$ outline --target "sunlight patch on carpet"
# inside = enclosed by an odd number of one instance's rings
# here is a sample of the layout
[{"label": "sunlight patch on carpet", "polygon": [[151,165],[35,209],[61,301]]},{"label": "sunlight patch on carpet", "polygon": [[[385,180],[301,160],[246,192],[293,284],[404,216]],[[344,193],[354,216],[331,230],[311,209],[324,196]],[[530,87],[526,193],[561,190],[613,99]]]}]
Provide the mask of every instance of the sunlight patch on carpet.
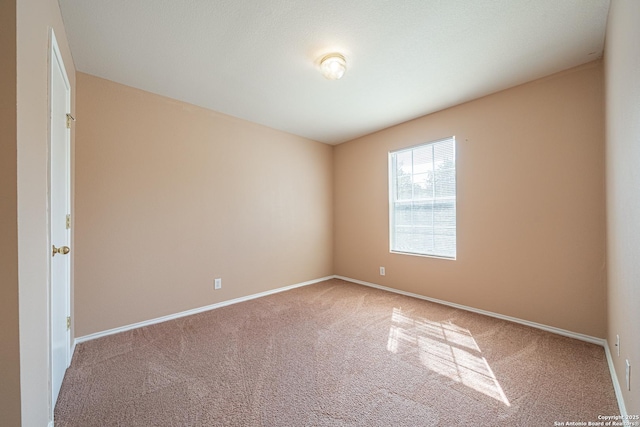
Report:
[{"label": "sunlight patch on carpet", "polygon": [[387,344],[387,350],[393,353],[402,353],[406,350],[416,349],[421,364],[430,370],[453,380],[509,406],[510,403],[487,361],[481,354],[481,350],[469,330],[457,326],[450,322],[436,322],[420,317],[413,318],[398,308],[394,308],[392,314],[392,324],[390,328]]}]

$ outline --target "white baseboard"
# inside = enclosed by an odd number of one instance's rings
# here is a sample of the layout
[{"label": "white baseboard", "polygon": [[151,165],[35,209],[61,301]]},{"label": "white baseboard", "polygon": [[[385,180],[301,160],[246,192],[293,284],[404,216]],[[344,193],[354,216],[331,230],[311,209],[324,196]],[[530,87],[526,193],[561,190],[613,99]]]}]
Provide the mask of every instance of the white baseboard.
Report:
[{"label": "white baseboard", "polygon": [[70,351],[69,363],[70,365],[72,358],[73,360],[73,355],[74,355],[77,342],[78,341],[74,339],[72,343],[72,345]]},{"label": "white baseboard", "polygon": [[[177,313],[100,332],[76,338],[73,342],[71,353],[73,357],[76,344],[118,333],[175,319],[250,300],[332,279],[338,279],[407,296],[432,302],[520,324],[543,330],[560,335],[603,346],[604,348],[620,412],[623,417],[627,416],[626,408],[607,341],[603,339],[562,329],[505,315],[433,298],[368,282],[337,275],[333,275],[271,290],[209,305]],[[53,421],[51,421],[48,427],[53,427]]]},{"label": "white baseboard", "polygon": [[391,292],[403,295],[441,304],[468,311],[521,324],[560,335],[603,346],[605,353],[620,413],[623,417],[627,416],[626,408],[608,344],[607,340],[554,327],[504,315],[479,309],[441,300],[372,283],[337,275],[334,278]]},{"label": "white baseboard", "polygon": [[607,341],[605,340],[604,347],[610,373],[612,380],[615,393],[621,416],[623,417],[622,420],[627,419],[627,413],[626,408],[623,397],[622,392],[618,379],[609,346]]},{"label": "white baseboard", "polygon": [[203,312],[242,302],[297,288],[332,279],[334,276],[325,277],[291,285],[259,293],[233,299],[181,312],[148,320],[115,328],[79,337],[74,340],[73,347],[74,351],[77,344],[110,335],[159,323]]},{"label": "white baseboard", "polygon": [[562,329],[542,324],[521,319],[459,304],[433,298],[380,285],[346,277],[340,276],[334,276],[335,278],[358,284],[375,288],[395,293],[428,301],[456,308],[463,310],[517,323],[543,330],[560,335],[599,345],[604,346],[606,341],[603,339]]}]

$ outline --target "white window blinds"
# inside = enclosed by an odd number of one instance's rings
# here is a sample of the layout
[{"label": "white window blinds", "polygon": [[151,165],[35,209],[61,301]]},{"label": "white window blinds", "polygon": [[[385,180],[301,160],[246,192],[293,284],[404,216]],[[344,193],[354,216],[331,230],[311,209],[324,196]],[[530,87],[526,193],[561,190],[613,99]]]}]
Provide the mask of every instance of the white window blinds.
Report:
[{"label": "white window blinds", "polygon": [[390,153],[390,250],[394,252],[433,256],[456,259],[456,184],[455,137],[445,139]]}]

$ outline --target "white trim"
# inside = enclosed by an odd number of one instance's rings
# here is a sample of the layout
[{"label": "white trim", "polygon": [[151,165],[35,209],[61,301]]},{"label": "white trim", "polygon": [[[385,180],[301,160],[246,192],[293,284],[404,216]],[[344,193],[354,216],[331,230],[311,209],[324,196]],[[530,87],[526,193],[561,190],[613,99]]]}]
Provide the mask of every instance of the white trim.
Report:
[{"label": "white trim", "polygon": [[75,338],[72,343],[71,349],[70,353],[71,357],[70,359],[72,360],[75,353],[76,343],[77,345],[77,341]]},{"label": "white trim", "polygon": [[[48,136],[47,144],[48,149],[47,194],[47,248],[51,248],[52,226],[52,180],[51,176],[53,171],[52,158],[52,149],[53,143],[52,134],[53,130],[52,123],[52,110],[53,98],[52,91],[54,70],[59,70],[66,90],[65,95],[65,112],[71,113],[71,87],[62,55],[60,51],[54,29],[49,26],[48,57],[48,74],[47,79],[48,92],[47,96]],[[48,396],[50,425],[54,425],[54,412],[56,403],[53,399],[53,365],[52,342],[53,337],[52,328],[52,305],[53,301],[52,290],[53,285],[52,274],[51,255],[47,259],[48,272],[47,289],[47,328],[48,350]],[[70,186],[71,172],[71,153],[70,149],[71,139],[70,129],[66,129],[65,136],[65,189],[67,198],[65,202],[66,212],[70,213],[71,199],[72,195]],[[67,276],[65,283],[65,317],[70,316],[71,298],[70,286],[72,267],[70,258],[66,262]],[[65,370],[70,366],[72,355],[70,351],[72,345],[71,330],[66,329],[66,351]],[[66,240],[65,244],[70,245],[71,241],[70,231],[66,229]]]},{"label": "white trim", "polygon": [[[456,206],[457,194],[457,179],[456,158],[456,152],[457,144],[455,135],[428,142],[421,143],[408,147],[402,148],[388,152],[388,235],[388,245],[390,254],[406,255],[449,260],[457,260],[457,248],[453,257],[435,253],[435,246],[433,253],[409,252],[394,249],[394,237],[397,226],[395,223],[395,209],[397,193],[397,189],[395,183],[397,179],[397,166],[393,159],[399,153],[410,151],[420,148],[448,142],[453,143],[453,158],[456,195],[435,199],[435,192],[431,198],[424,198],[423,201],[452,200]],[[447,227],[457,230],[457,207],[454,206],[456,210],[456,224],[452,227]],[[434,228],[434,224],[431,226],[422,226],[422,228]],[[414,201],[417,199],[412,198],[407,201]],[[456,236],[455,246],[457,247],[457,234]],[[434,162],[436,157],[431,157]],[[401,202],[407,202],[406,199]]]},{"label": "white trim", "polygon": [[346,277],[335,275],[334,278],[403,295],[420,299],[488,316],[521,324],[556,334],[595,344],[604,347],[606,357],[620,413],[624,420],[627,415],[626,408],[621,388],[618,379],[609,346],[607,340],[554,327],[513,317],[500,314],[462,305],[441,300],[376,284]]},{"label": "white trim", "polygon": [[521,324],[556,334],[595,344],[604,347],[606,357],[620,413],[624,420],[627,415],[627,412],[619,382],[616,373],[609,347],[607,340],[546,325],[517,318],[466,306],[437,299],[376,284],[342,276],[335,275],[334,278],[403,295],[420,299],[488,316]]},{"label": "white trim", "polygon": [[626,419],[627,413],[621,388],[618,380],[607,340],[554,327],[509,316],[441,300],[376,284],[342,276],[335,275],[334,278],[403,295],[420,299],[488,316],[528,326],[549,332],[602,346],[604,349],[619,409],[622,419]]},{"label": "white trim", "polygon": [[[338,279],[357,284],[436,303],[528,326],[556,334],[603,346],[610,372],[616,397],[620,412],[624,418],[627,414],[626,409],[607,340],[554,327],[492,312],[445,301],[368,282],[337,275],[333,275],[271,290],[209,305],[181,312],[100,332],[76,338],[73,343],[71,354],[73,356],[77,344],[110,335],[171,320],[211,310],[238,303],[309,285],[332,279]],[[53,427],[53,421],[51,421],[48,427]]]},{"label": "white trim", "polygon": [[417,143],[413,145],[389,151],[388,153],[391,154],[395,154],[415,149],[419,147],[435,144],[451,140],[454,140],[454,144],[455,142],[455,134],[450,136],[431,141]]},{"label": "white trim", "polygon": [[173,314],[152,319],[107,330],[76,338],[74,341],[74,345],[88,341],[110,335],[159,323],[199,313],[242,302],[297,288],[329,280],[334,278],[334,276],[328,276],[321,278],[312,280],[275,289],[259,293],[233,299]]},{"label": "white trim", "polygon": [[513,317],[458,304],[445,301],[413,293],[391,288],[376,284],[346,277],[336,275],[334,278],[399,294],[432,302],[488,316],[521,324],[560,335],[603,346],[606,344],[606,340],[588,335],[577,333],[554,327]]},{"label": "white trim", "polygon": [[615,393],[621,416],[623,417],[622,420],[625,420],[627,416],[627,413],[621,388],[618,380],[609,346],[607,341],[605,339],[604,347],[610,373]]},{"label": "white trim", "polygon": [[422,254],[418,253],[406,252],[391,250],[388,252],[391,254],[404,255],[420,257],[437,259],[454,261],[458,258],[455,257],[449,257],[437,255]]}]

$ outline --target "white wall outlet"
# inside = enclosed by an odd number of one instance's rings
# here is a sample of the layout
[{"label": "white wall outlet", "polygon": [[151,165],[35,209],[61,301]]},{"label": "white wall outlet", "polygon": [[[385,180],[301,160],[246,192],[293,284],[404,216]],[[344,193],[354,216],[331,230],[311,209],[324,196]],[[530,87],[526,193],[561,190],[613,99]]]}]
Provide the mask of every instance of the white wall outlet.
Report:
[{"label": "white wall outlet", "polygon": [[617,350],[617,355],[619,358],[620,354],[620,339],[619,335],[616,335],[616,341],[615,345]]},{"label": "white wall outlet", "polygon": [[385,276],[385,267],[380,267],[380,276]]},{"label": "white wall outlet", "polygon": [[631,387],[630,378],[631,370],[630,363],[628,359],[626,359],[626,384],[627,390],[631,391]]},{"label": "white wall outlet", "polygon": [[217,289],[221,289],[222,283],[222,279],[220,278],[216,278],[214,281],[214,289],[217,290]]}]

